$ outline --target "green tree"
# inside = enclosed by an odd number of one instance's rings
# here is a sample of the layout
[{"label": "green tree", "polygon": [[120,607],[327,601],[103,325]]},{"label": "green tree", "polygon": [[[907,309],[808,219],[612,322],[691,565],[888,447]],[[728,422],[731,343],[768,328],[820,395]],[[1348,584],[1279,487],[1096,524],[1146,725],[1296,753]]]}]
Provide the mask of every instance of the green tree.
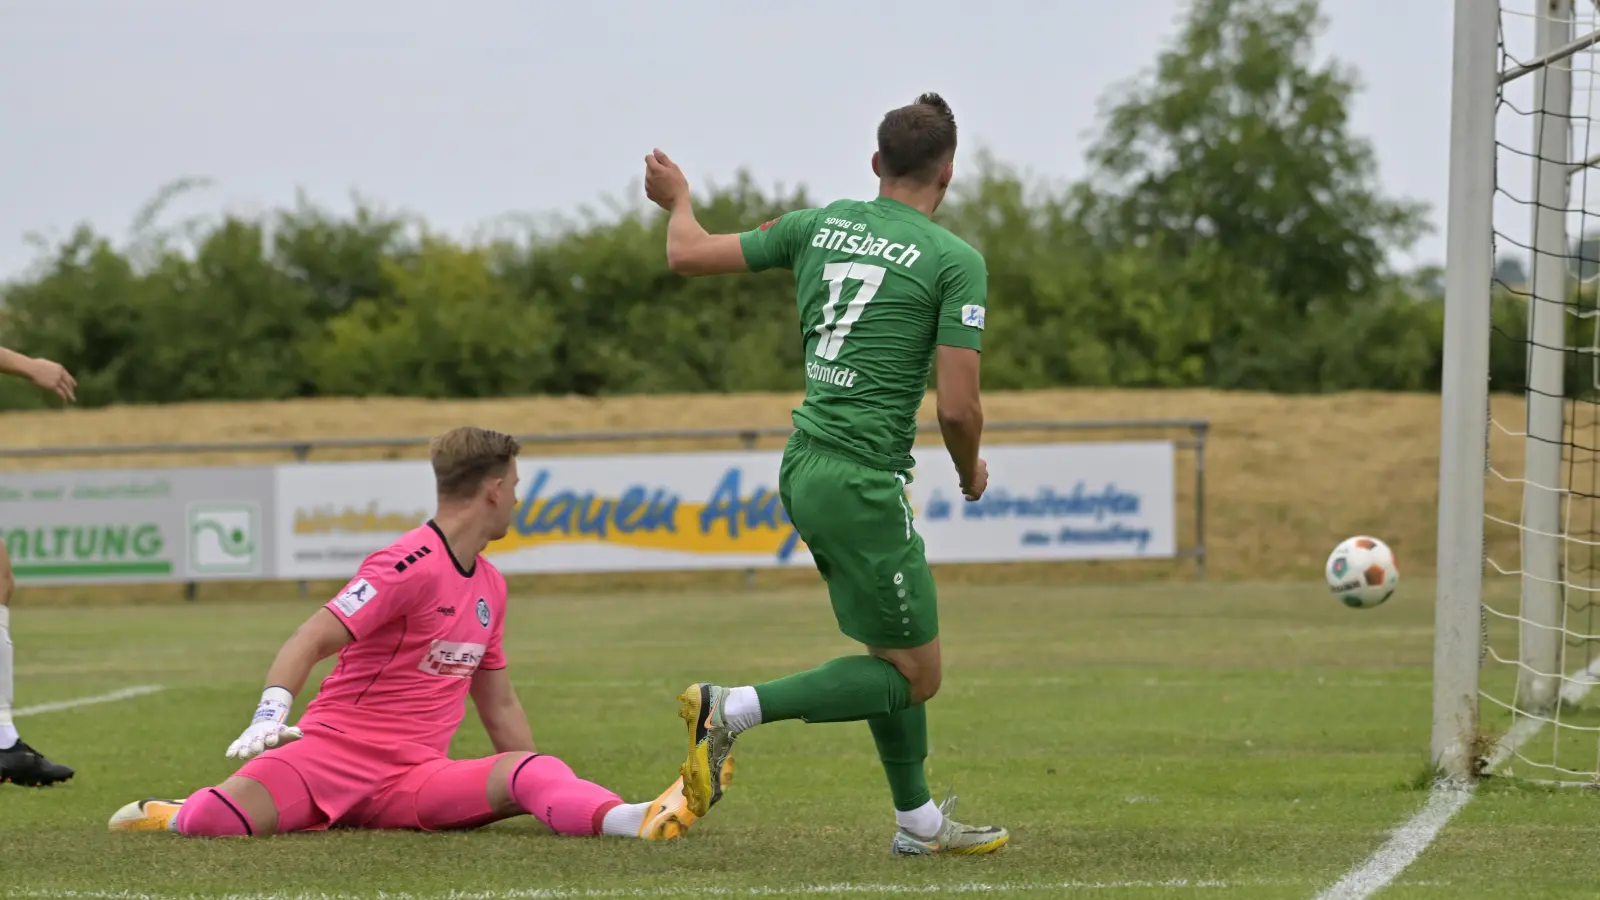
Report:
[{"label": "green tree", "polygon": [[1260,282],[1237,292],[1220,283],[1196,289],[1210,299],[1211,382],[1223,386],[1296,389],[1317,388],[1324,361],[1309,358],[1293,374],[1259,357],[1301,330],[1313,315],[1336,316],[1379,297],[1391,276],[1386,255],[1410,246],[1423,229],[1423,206],[1384,197],[1378,187],[1373,151],[1348,128],[1349,102],[1357,87],[1354,75],[1336,62],[1316,63],[1313,44],[1322,24],[1315,0],[1195,0],[1175,44],[1160,54],[1153,72],[1126,87],[1113,105],[1089,154],[1095,187],[1082,191],[1082,215],[1105,243],[1147,252],[1151,267],[1170,267],[1195,254],[1217,260],[1219,276],[1253,272]]},{"label": "green tree", "polygon": [[[1385,197],[1378,188],[1371,149],[1348,130],[1355,77],[1337,63],[1318,63],[1311,50],[1320,24],[1314,0],[1194,0],[1180,33],[1150,72],[1114,94],[1084,183],[1056,185],[1026,176],[985,154],[966,164],[938,219],[985,253],[991,278],[986,387],[1082,386],[1251,388],[1283,391],[1437,388],[1442,348],[1437,270],[1393,273],[1385,260],[1419,235],[1422,207]],[[308,395],[460,396],[798,389],[804,384],[791,274],[779,271],[728,279],[682,279],[664,266],[665,216],[638,203],[458,242],[430,234],[421,220],[358,202],[350,215],[334,214],[301,198],[288,210],[155,227],[167,202],[198,183],[180,180],[158,192],[124,248],[85,228],[43,253],[30,274],[0,289],[0,335],[23,351],[50,355],[76,371],[85,404]],[[815,205],[803,190],[763,190],[744,172],[697,195],[703,223],[715,232],[746,230],[788,210]],[[1497,295],[1492,366],[1495,389],[1516,389],[1523,369],[1525,310],[1504,290]],[[33,394],[0,387],[0,406],[40,402]]]}]

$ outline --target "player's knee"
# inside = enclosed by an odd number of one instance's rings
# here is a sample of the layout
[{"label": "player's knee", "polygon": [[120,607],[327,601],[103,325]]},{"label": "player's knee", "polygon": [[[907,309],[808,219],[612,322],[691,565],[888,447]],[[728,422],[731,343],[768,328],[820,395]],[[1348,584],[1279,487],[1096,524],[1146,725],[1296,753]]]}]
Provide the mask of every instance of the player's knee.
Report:
[{"label": "player's knee", "polygon": [[175,829],[180,834],[191,837],[240,837],[255,836],[257,832],[251,819],[237,803],[219,788],[212,787],[199,790],[186,799],[175,820]]},{"label": "player's knee", "polygon": [[938,667],[931,668],[921,668],[916,671],[914,676],[907,676],[910,683],[910,698],[913,705],[924,703],[932,699],[938,692],[942,684],[942,670]]},{"label": "player's knee", "polygon": [[505,817],[523,812],[517,800],[513,783],[523,765],[536,758],[537,754],[512,752],[499,755],[488,775],[486,790],[487,799],[492,811]]},{"label": "player's knee", "polygon": [[906,680],[909,686],[908,697],[910,704],[915,705],[926,702],[936,695],[942,684],[942,666],[938,658],[915,652],[873,650],[873,653],[893,665]]}]

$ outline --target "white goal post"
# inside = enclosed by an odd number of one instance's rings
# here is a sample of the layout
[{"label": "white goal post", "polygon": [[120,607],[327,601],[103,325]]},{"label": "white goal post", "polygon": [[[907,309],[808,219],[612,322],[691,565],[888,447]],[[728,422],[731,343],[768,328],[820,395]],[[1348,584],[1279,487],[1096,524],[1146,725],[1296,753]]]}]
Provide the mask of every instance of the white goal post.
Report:
[{"label": "white goal post", "polygon": [[[1445,776],[1467,780],[1492,771],[1563,783],[1600,783],[1600,713],[1581,704],[1600,674],[1600,348],[1600,250],[1600,176],[1591,201],[1590,180],[1600,159],[1600,87],[1594,47],[1600,43],[1600,0],[1455,0],[1451,114],[1431,759]],[[1502,275],[1501,260],[1515,258],[1514,275]]]}]

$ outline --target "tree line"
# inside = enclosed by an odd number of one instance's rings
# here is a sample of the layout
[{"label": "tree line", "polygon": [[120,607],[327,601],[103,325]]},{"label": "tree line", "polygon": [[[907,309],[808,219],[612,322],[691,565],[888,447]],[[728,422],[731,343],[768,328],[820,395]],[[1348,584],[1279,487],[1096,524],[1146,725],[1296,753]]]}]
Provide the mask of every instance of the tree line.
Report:
[{"label": "tree line", "polygon": [[[1198,387],[1303,392],[1355,389],[1430,390],[1439,387],[1443,334],[1437,270],[1397,273],[1388,262],[1425,232],[1426,208],[1382,192],[1371,147],[1347,127],[1355,73],[1312,52],[1322,22],[1316,0],[1195,0],[1179,33],[1148,72],[1114,90],[1081,182],[1059,184],[1032,177],[984,153],[963,160],[939,221],[984,252],[990,272],[984,380],[987,389],[1069,386]],[[419,219],[363,204],[344,216],[306,201],[257,216],[224,216],[175,228],[156,225],[166,203],[191,185],[181,181],[159,194],[129,239],[119,242],[86,226],[42,250],[31,270],[0,288],[0,341],[23,352],[53,358],[75,371],[82,404],[367,395],[465,396],[791,390],[803,385],[802,338],[788,273],[695,281],[673,276],[664,264],[665,219],[641,202],[563,222],[457,241],[440,235]],[[703,224],[713,231],[747,230],[787,210],[827,203],[800,190],[767,192],[743,171],[734,181],[697,194]],[[1496,303],[1495,386],[1520,385],[1525,364],[1523,306]],[[0,386],[0,408],[42,402],[16,385]]]}]

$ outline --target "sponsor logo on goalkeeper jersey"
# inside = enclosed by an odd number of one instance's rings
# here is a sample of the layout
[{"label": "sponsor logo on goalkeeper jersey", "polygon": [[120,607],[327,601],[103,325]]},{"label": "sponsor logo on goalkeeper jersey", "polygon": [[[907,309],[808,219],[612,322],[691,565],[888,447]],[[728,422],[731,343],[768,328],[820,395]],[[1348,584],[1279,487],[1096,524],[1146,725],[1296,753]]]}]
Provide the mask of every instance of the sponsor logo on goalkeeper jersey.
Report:
[{"label": "sponsor logo on goalkeeper jersey", "polygon": [[859,234],[824,226],[819,229],[811,241],[811,247],[855,255],[881,258],[885,261],[910,268],[922,254],[915,243],[905,244],[874,236],[870,231]]},{"label": "sponsor logo on goalkeeper jersey", "polygon": [[419,670],[431,674],[447,677],[469,677],[476,671],[486,651],[486,645],[479,643],[434,640],[431,645],[428,653],[419,664]]},{"label": "sponsor logo on goalkeeper jersey", "polygon": [[985,323],[985,307],[980,305],[964,305],[961,311],[961,324],[983,331]]},{"label": "sponsor logo on goalkeeper jersey", "polygon": [[854,386],[858,373],[854,370],[846,367],[825,365],[809,360],[806,364],[807,377],[811,380],[831,384],[835,386],[849,388]]}]

